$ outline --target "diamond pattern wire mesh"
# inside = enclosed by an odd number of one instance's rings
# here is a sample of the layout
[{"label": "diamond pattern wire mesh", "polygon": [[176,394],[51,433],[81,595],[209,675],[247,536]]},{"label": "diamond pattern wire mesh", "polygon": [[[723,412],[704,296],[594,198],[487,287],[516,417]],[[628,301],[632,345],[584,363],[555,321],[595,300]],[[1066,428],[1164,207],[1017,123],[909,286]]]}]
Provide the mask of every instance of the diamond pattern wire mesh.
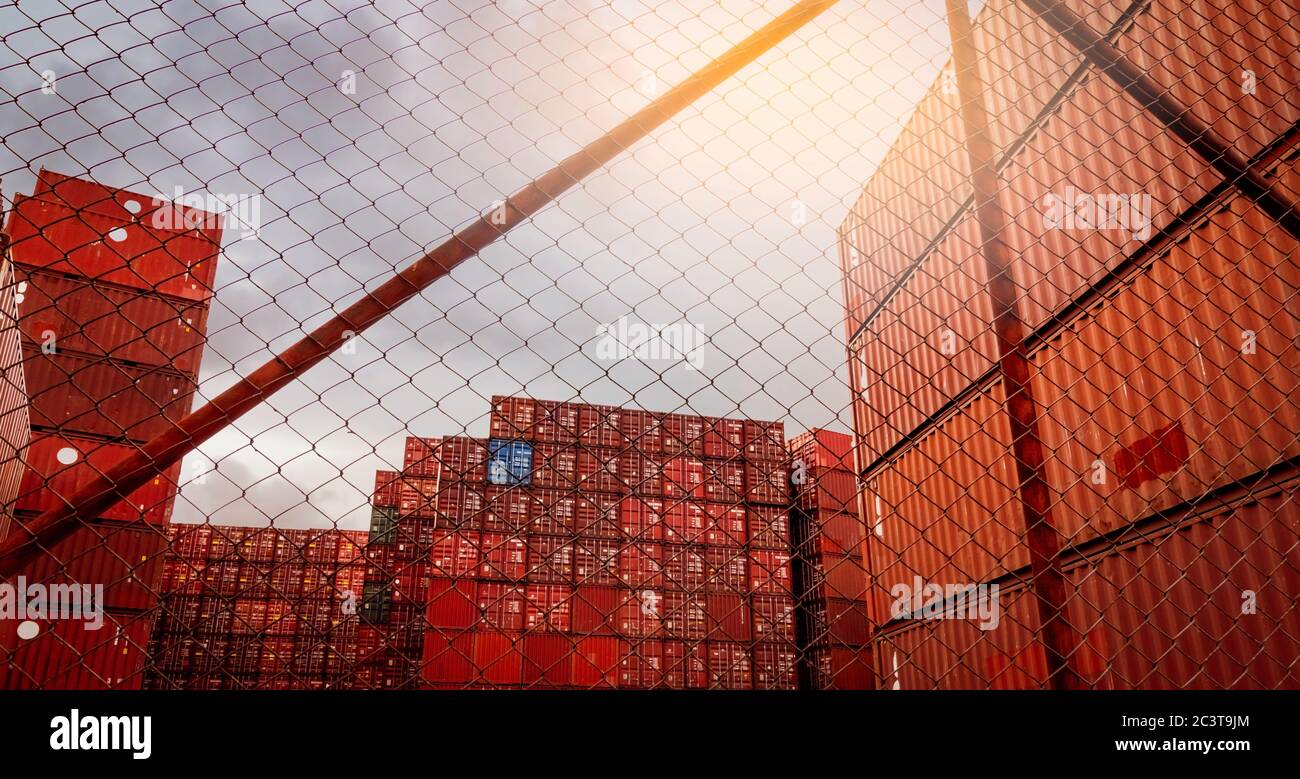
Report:
[{"label": "diamond pattern wire mesh", "polygon": [[[11,612],[0,619],[3,688],[1048,688],[1296,688],[1300,565],[1295,487],[1300,425],[1297,239],[1300,4],[1225,0],[1064,3],[1179,107],[1172,119],[1039,14],[1053,3],[993,0],[971,7],[976,75],[955,67],[945,2],[811,3],[718,87],[663,113],[667,121],[584,177],[539,179],[641,109],[668,104],[673,92],[794,3],[394,2],[54,4],[21,1],[0,9],[0,175],[7,186],[0,478]],[[455,267],[367,329],[348,326],[323,360],[248,408],[221,403],[195,449],[84,512],[96,481],[178,432],[186,419],[432,251],[455,233],[488,237],[452,258]],[[1003,229],[981,238],[977,159],[963,105],[983,105]],[[1008,359],[989,261],[999,242],[1007,248],[1019,335]],[[75,582],[95,610],[42,614],[30,599]],[[1178,133],[1186,119],[1248,163],[1248,176]],[[1009,359],[1027,369],[1027,390],[1008,392]],[[17,548],[56,514],[63,532]],[[1036,415],[1033,438],[1011,434],[1028,409]]]}]

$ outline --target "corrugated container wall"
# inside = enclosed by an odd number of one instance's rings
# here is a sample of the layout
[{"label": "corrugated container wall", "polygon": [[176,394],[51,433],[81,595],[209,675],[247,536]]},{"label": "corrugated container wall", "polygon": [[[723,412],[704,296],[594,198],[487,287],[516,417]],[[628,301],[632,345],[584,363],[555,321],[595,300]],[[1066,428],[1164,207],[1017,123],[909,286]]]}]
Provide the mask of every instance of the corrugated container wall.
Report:
[{"label": "corrugated container wall", "polygon": [[[151,217],[163,204],[148,196],[42,170],[32,196],[18,197],[8,219],[25,385],[30,401],[31,434],[18,461],[23,472],[14,506],[18,522],[65,503],[77,490],[181,418],[192,407],[221,232],[219,215],[194,211],[193,229],[174,230]],[[0,639],[7,663],[0,687],[140,687],[155,605],[163,583],[162,555],[168,544],[166,531],[179,483],[179,463],[96,517],[82,519],[82,525],[22,574],[28,582],[102,584],[109,619],[121,625],[118,636],[106,643],[77,621],[34,620],[39,630],[34,638],[19,637],[16,622],[6,621]]]},{"label": "corrugated container wall", "polygon": [[489,438],[408,439],[403,474],[381,474],[377,494],[367,557],[371,569],[362,624],[382,650],[355,681],[359,687],[410,687],[412,671],[429,687],[795,688],[797,655],[790,561],[788,457],[781,424],[503,397],[493,398]]},{"label": "corrugated container wall", "polygon": [[8,236],[3,227],[3,215],[0,215],[0,541],[5,538],[10,527],[23,472],[21,452],[26,446],[30,437],[30,425],[18,322],[18,307],[21,297],[10,258]]},{"label": "corrugated container wall", "polygon": [[286,529],[174,524],[169,529],[162,598],[150,645],[144,687],[152,689],[320,689],[346,687],[358,661],[358,612],[365,583],[364,532],[327,529]]},{"label": "corrugated container wall", "polygon": [[852,436],[815,428],[790,440],[794,504],[790,513],[800,669],[804,685],[813,689],[872,689],[874,685],[869,644],[871,631],[869,600],[871,590],[870,575],[864,556],[865,527],[859,511],[859,489],[854,465]]},{"label": "corrugated container wall", "polygon": [[[1223,620],[1222,588],[1210,587],[1181,538],[1191,538],[1225,569],[1254,569],[1257,554],[1280,555],[1270,620],[1290,626],[1300,594],[1294,543],[1261,550],[1225,514],[1170,524],[1186,501],[1203,506],[1232,498],[1249,506],[1256,537],[1271,540],[1297,526],[1291,479],[1300,450],[1300,317],[1291,303],[1300,295],[1300,246],[1102,74],[1069,57],[1055,60],[1077,70],[1045,104],[1035,82],[984,76],[991,108],[1007,103],[1049,106],[1004,157],[999,174],[1022,316],[1032,330],[1030,349],[1055,522],[1077,581],[1068,614],[1083,642],[1075,666],[1093,686],[1297,686],[1276,661],[1300,651],[1294,628],[1281,629],[1268,640],[1249,619]],[[1040,686],[1045,672],[1034,612],[1017,592],[1028,563],[1003,393],[993,369],[995,350],[975,225],[967,207],[924,192],[951,188],[945,160],[965,158],[961,136],[933,130],[955,120],[955,102],[933,91],[910,124],[841,227],[855,412],[877,635],[876,658],[884,687]],[[1296,150],[1300,142],[1300,3],[1157,0],[1133,4],[1121,15],[1109,4],[1090,20],[1156,80],[1243,153],[1260,157],[1258,168],[1294,195],[1300,194]],[[940,585],[1002,583],[1010,600],[1001,626],[983,637],[966,622],[893,620],[890,589],[919,580]],[[1125,220],[1099,225],[1054,220],[1088,199],[1121,198]],[[1038,57],[1011,35],[977,34],[982,63],[1021,62]],[[1144,565],[1169,574],[1163,591],[1125,573],[1137,548],[1146,548]],[[992,2],[980,12],[977,27],[994,32],[1019,13]],[[1191,614],[1210,639],[1184,647],[1190,631],[1164,623],[1176,613]],[[1115,547],[1137,528],[1165,540],[1145,547]],[[864,277],[871,303],[866,320],[849,292]],[[1252,94],[1241,95],[1242,70],[1266,75]],[[903,159],[915,159],[916,182],[896,173]],[[898,186],[922,195],[919,203],[899,199]],[[1206,585],[1201,592],[1179,583],[1178,576]]]}]

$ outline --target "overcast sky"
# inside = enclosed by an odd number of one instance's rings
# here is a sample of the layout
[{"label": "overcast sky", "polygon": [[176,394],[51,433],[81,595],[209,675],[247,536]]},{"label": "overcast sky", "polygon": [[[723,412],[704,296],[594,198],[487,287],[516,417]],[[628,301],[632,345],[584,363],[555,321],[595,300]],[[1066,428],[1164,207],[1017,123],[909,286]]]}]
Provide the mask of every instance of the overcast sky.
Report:
[{"label": "overcast sky", "polygon": [[[493,246],[365,334],[353,354],[337,354],[213,439],[186,462],[186,476],[215,469],[185,487],[174,516],[179,521],[365,528],[375,469],[399,467],[404,436],[486,435],[490,395],[513,394],[711,415],[783,420],[790,435],[809,427],[851,428],[835,229],[948,54],[942,0],[844,1]],[[6,195],[29,191],[40,167],[147,193],[192,192],[261,197],[261,226],[255,239],[227,235],[218,272],[199,394],[212,397],[388,276],[791,5],[780,2],[391,2],[191,2],[21,0],[0,6],[0,169]],[[708,336],[699,371],[682,361],[608,361],[597,352],[597,327],[624,318],[650,324],[688,323]],[[44,71],[56,74],[53,95],[41,91]],[[355,72],[355,95],[339,87]]]}]

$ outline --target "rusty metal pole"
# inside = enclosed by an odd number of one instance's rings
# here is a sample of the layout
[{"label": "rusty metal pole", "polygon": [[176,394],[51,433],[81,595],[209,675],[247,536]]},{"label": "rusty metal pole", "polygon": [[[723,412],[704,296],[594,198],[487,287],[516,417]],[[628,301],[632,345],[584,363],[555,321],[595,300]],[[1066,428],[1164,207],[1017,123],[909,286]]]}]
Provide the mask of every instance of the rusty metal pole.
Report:
[{"label": "rusty metal pole", "polygon": [[995,151],[990,135],[981,79],[977,67],[977,53],[965,0],[946,0],[955,72],[969,160],[975,212],[979,227],[987,276],[987,287],[994,314],[993,328],[998,345],[999,360],[1017,476],[1017,490],[1023,510],[1027,546],[1030,554],[1031,586],[1037,600],[1041,634],[1047,660],[1048,685],[1055,689],[1078,689],[1085,685],[1069,664],[1079,643],[1066,615],[1067,588],[1059,563],[1060,538],[1051,517],[1051,496],[1046,475],[1045,455],[1038,428],[1038,408],[1032,393],[1030,364],[1025,349],[1026,329],[1017,309],[1018,289],[1011,272],[1012,255],[1003,238],[1007,220],[998,198],[999,185]]},{"label": "rusty metal pole", "polygon": [[1295,237],[1300,238],[1300,208],[1278,187],[1270,183],[1254,169],[1248,157],[1231,146],[1189,109],[1171,96],[1165,88],[1148,76],[1122,52],[1095,32],[1089,24],[1055,0],[1022,0],[1025,4],[1071,44],[1092,64],[1112,79],[1145,110],[1201,156],[1227,180],[1255,202],[1261,209]]},{"label": "rusty metal pole", "polygon": [[645,137],[654,129],[835,4],[836,0],[803,0],[787,10],[647,106],[508,198],[505,202],[452,237],[215,398],[78,491],[62,505],[45,512],[25,526],[15,523],[15,528],[0,547],[0,576],[14,573],[43,547],[48,548],[75,528],[75,518],[97,516],[332,353],[353,335],[360,333],[556,199],[559,195]]}]

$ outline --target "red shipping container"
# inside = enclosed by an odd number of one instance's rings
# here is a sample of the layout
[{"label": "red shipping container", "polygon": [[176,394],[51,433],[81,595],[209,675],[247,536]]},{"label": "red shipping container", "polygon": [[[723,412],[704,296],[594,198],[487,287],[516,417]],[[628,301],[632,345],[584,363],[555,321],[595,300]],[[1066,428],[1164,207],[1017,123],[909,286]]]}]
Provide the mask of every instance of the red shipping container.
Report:
[{"label": "red shipping container", "polygon": [[707,544],[734,547],[746,544],[749,536],[746,506],[738,504],[707,503],[706,510],[710,514],[711,526],[706,536]]},{"label": "red shipping container", "polygon": [[578,451],[578,465],[576,482],[577,488],[585,492],[626,493],[628,490],[620,475],[619,451],[611,448],[592,448],[584,447]]},{"label": "red shipping container", "polygon": [[[137,451],[137,447],[109,444],[79,437],[35,434],[25,454],[26,468],[16,509],[39,513],[54,507],[66,505],[79,488],[93,481],[114,465]],[[180,470],[179,462],[103,512],[100,518],[128,521],[142,520],[157,525],[166,524],[170,516]]]},{"label": "red shipping container", "polygon": [[705,471],[704,492],[707,500],[725,503],[736,503],[745,499],[746,489],[744,476],[745,470],[742,461],[734,461],[704,460]]},{"label": "red shipping container", "polygon": [[577,506],[579,493],[575,490],[540,489],[535,491],[538,497],[539,507],[531,525],[531,532],[570,535],[575,532],[577,524]]},{"label": "red shipping container", "polygon": [[663,499],[628,497],[620,502],[619,515],[622,534],[627,538],[638,541],[662,541],[665,537],[665,511]]},{"label": "red shipping container", "polygon": [[702,500],[706,498],[704,480],[704,463],[695,457],[679,456],[667,461],[663,469],[664,473],[663,489],[664,495],[670,498],[693,498]]},{"label": "red shipping container", "polygon": [[479,631],[474,634],[474,663],[476,674],[476,679],[493,685],[519,685],[522,681],[522,650],[520,637],[512,636],[486,631]]},{"label": "red shipping container", "polygon": [[859,601],[829,598],[808,604],[807,611],[809,622],[810,640],[815,643],[823,643],[828,645],[853,647],[865,645],[869,641],[870,631],[870,623],[865,604]]},{"label": "red shipping container", "polygon": [[854,439],[851,435],[823,429],[811,429],[792,438],[789,443],[789,450],[796,463],[801,462],[806,469],[822,469],[837,470],[853,473],[856,469],[852,452]]},{"label": "red shipping container", "polygon": [[537,584],[528,584],[525,590],[525,628],[530,631],[539,630],[561,632],[569,632],[571,621],[573,588],[561,585]]},{"label": "red shipping container", "polygon": [[110,613],[104,612],[104,622],[98,630],[90,630],[83,619],[38,620],[39,633],[32,639],[19,639],[16,632],[21,620],[0,620],[0,650],[9,658],[0,671],[0,689],[64,689],[87,690],[110,689],[140,689],[153,619],[150,615]]},{"label": "red shipping container", "polygon": [[797,654],[792,644],[759,644],[754,647],[754,683],[756,689],[794,690],[798,688],[797,667]]},{"label": "red shipping container", "polygon": [[707,635],[709,628],[709,621],[703,594],[698,594],[670,591],[664,591],[663,602],[660,608],[665,634],[671,638],[702,640]]},{"label": "red shipping container", "polygon": [[620,547],[618,568],[620,577],[625,585],[634,589],[650,588],[654,590],[663,586],[663,572],[664,552],[661,543],[626,542]]},{"label": "red shipping container", "polygon": [[572,663],[571,656],[574,649],[574,642],[566,636],[552,635],[528,635],[523,638],[523,672],[522,681],[525,686],[553,687],[567,687],[572,681]]},{"label": "red shipping container", "polygon": [[445,503],[449,515],[458,516],[460,512],[460,496],[453,494],[456,485],[449,484],[445,490],[440,490],[439,479],[431,477],[416,477],[404,472],[400,479],[399,517],[437,518]]},{"label": "red shipping container", "polygon": [[708,579],[706,589],[711,592],[738,593],[747,593],[749,589],[749,556],[742,548],[722,547],[707,547],[705,551],[705,557],[708,567]]},{"label": "red shipping container", "polygon": [[518,487],[489,486],[485,493],[486,506],[482,522],[482,530],[515,533],[527,529],[541,511],[540,503],[529,490]]},{"label": "red shipping container", "polygon": [[803,517],[808,524],[807,539],[803,545],[809,554],[829,553],[843,555],[859,555],[862,549],[865,530],[863,523],[856,514],[815,511]]},{"label": "red shipping container", "polygon": [[644,640],[631,644],[627,653],[622,659],[621,665],[619,687],[630,689],[651,689],[665,686],[668,682],[666,671],[666,659],[663,641],[655,640]]},{"label": "red shipping container", "polygon": [[664,641],[663,646],[666,670],[666,686],[675,689],[706,689],[709,685],[708,653],[705,645],[692,642]]},{"label": "red shipping container", "polygon": [[528,540],[528,568],[526,576],[528,582],[566,584],[573,582],[573,572],[574,548],[573,543],[568,537],[531,535]]},{"label": "red shipping container", "polygon": [[750,609],[746,605],[743,597],[737,594],[711,593],[706,596],[707,611],[709,618],[709,626],[708,639],[713,640],[747,643],[751,640],[752,633]]},{"label": "red shipping container", "polygon": [[624,409],[622,413],[622,430],[626,443],[626,452],[656,457],[664,450],[664,434],[662,422],[659,416],[652,412],[633,409]]},{"label": "red shipping container", "polygon": [[792,592],[790,567],[790,554],[783,552],[760,550],[751,550],[750,588],[752,592],[778,594]]},{"label": "red shipping container", "polygon": [[526,575],[526,562],[527,546],[521,538],[501,533],[485,533],[481,534],[481,546],[483,553],[483,561],[480,571],[481,578],[511,581],[522,581]]},{"label": "red shipping container", "polygon": [[801,476],[805,483],[794,485],[799,505],[806,509],[856,513],[858,492],[857,481],[851,472],[819,469],[809,469]]},{"label": "red shipping container", "polygon": [[867,573],[862,558],[830,555],[821,555],[809,558],[810,577],[809,592],[816,597],[834,598],[866,601],[870,595]]},{"label": "red shipping container", "polygon": [[100,358],[90,358],[60,353],[46,354],[28,349],[24,353],[24,371],[28,393],[31,398],[31,425],[39,427],[57,428],[70,433],[83,433],[144,441],[169,430],[189,411],[195,386],[192,380],[176,373],[155,368],[138,368]]},{"label": "red shipping container", "polygon": [[557,443],[572,443],[577,441],[580,433],[580,419],[582,406],[578,404],[550,401],[537,401],[537,420],[533,433],[533,439],[540,442]]},{"label": "red shipping container", "polygon": [[678,543],[704,543],[712,523],[705,504],[691,500],[668,500],[664,539]]},{"label": "red shipping container", "polygon": [[620,583],[618,572],[619,550],[620,542],[610,539],[579,539],[575,546],[576,583],[581,584],[590,584],[614,586]]},{"label": "red shipping container", "polygon": [[687,591],[703,590],[709,577],[705,550],[704,546],[687,546],[667,543],[664,547],[663,579],[666,588]]},{"label": "red shipping container", "polygon": [[745,437],[745,459],[750,462],[767,462],[780,461],[787,458],[784,434],[784,424],[780,422],[763,422],[747,420],[744,423]]},{"label": "red shipping container", "polygon": [[478,593],[477,584],[472,581],[457,581],[435,577],[429,582],[428,599],[429,605],[425,615],[428,625],[437,628],[468,628],[478,621]]},{"label": "red shipping container", "polygon": [[585,446],[621,448],[626,443],[622,430],[622,420],[623,410],[618,407],[599,405],[597,406],[583,406],[580,410],[580,440]]},{"label": "red shipping container", "polygon": [[709,642],[708,647],[710,682],[710,689],[751,689],[753,685],[751,658],[744,645],[726,642]]},{"label": "red shipping container", "polygon": [[584,537],[619,539],[622,534],[620,527],[620,506],[623,499],[616,495],[578,493],[576,505],[576,518],[577,532]]},{"label": "red shipping container", "polygon": [[744,424],[742,420],[730,419],[712,419],[705,434],[703,453],[705,457],[711,458],[728,459],[741,456],[744,452]]},{"label": "red shipping container", "polygon": [[163,553],[167,546],[167,537],[156,529],[110,524],[92,524],[78,527],[20,572],[29,583],[74,583],[103,586],[103,606],[109,609],[149,609],[158,603],[158,594],[163,587]]},{"label": "red shipping container", "polygon": [[373,505],[377,507],[397,507],[400,501],[401,476],[399,472],[383,470],[376,471]]},{"label": "red shipping container", "polygon": [[462,635],[445,635],[439,631],[428,631],[425,636],[422,654],[421,673],[425,680],[432,683],[446,683],[465,684],[474,680],[476,676],[473,664],[473,652],[474,634],[470,633]]},{"label": "red shipping container", "polygon": [[20,196],[15,198],[7,229],[12,241],[11,256],[16,263],[199,301],[206,301],[212,295],[212,282],[220,243],[197,233],[163,230],[131,220],[117,219],[89,211],[77,211],[64,205],[37,197]]},{"label": "red shipping container", "polygon": [[498,439],[533,439],[535,426],[537,421],[537,402],[529,398],[492,396],[492,411],[490,415],[490,437]]},{"label": "red shipping container", "polygon": [[662,635],[664,630],[665,608],[664,592],[650,589],[622,591],[623,598],[617,610],[616,632],[622,637],[653,637]]},{"label": "red shipping container", "polygon": [[748,462],[745,467],[745,481],[748,500],[755,503],[785,505],[791,501],[786,463],[778,461]]},{"label": "red shipping container", "polygon": [[595,637],[586,637],[578,640],[575,650],[572,655],[572,683],[577,686],[589,688],[594,687],[618,687],[621,659],[627,654],[624,643],[615,638]]},{"label": "red shipping container", "polygon": [[208,312],[207,305],[183,299],[164,298],[146,291],[120,288],[90,280],[45,273],[30,269],[20,269],[16,276],[23,299],[19,309],[22,332],[28,346],[38,348],[52,341],[61,349],[147,365],[169,367],[185,375],[197,375],[203,349]]},{"label": "red shipping container", "polygon": [[657,454],[648,454],[635,450],[625,450],[619,455],[621,480],[626,486],[626,491],[636,495],[658,496],[664,494],[664,465]]},{"label": "red shipping container", "polygon": [[762,506],[749,506],[749,518],[752,546],[760,548],[786,550],[790,549],[789,516],[785,507]]},{"label": "red shipping container", "polygon": [[531,486],[542,488],[556,488],[571,491],[577,483],[578,473],[578,447],[572,444],[541,443],[536,446],[534,452],[534,469]]},{"label": "red shipping container", "polygon": [[490,582],[478,582],[478,601],[479,609],[483,616],[482,625],[509,632],[522,630],[524,626],[525,597],[524,588],[518,585]]},{"label": "red shipping container", "polygon": [[754,636],[756,640],[768,642],[793,642],[795,638],[794,611],[794,601],[790,596],[760,595],[753,595]]},{"label": "red shipping container", "polygon": [[[471,578],[477,576],[482,560],[479,533],[474,531],[439,532],[430,553],[430,564],[435,575],[444,577]],[[400,567],[392,566],[394,572]]]},{"label": "red shipping container", "polygon": [[620,607],[626,601],[626,591],[616,588],[579,584],[575,589],[572,611],[572,631],[577,634],[610,633],[617,632],[615,628]]},{"label": "red shipping container", "polygon": [[[170,203],[153,195],[146,195],[108,186],[95,181],[62,174],[42,168],[38,173],[33,195],[79,211],[84,210],[118,219],[148,221],[154,212]],[[187,218],[186,228],[197,232],[216,244],[221,240],[220,215],[187,206],[182,216]]]},{"label": "red shipping container", "polygon": [[427,438],[407,437],[405,446],[403,471],[409,475],[433,477],[479,483],[486,480],[487,444],[485,440],[459,436],[440,438]]},{"label": "red shipping container", "polygon": [[484,519],[486,501],[483,491],[479,488],[469,484],[444,482],[436,494],[437,517],[443,526],[471,530],[480,528]]},{"label": "red shipping container", "polygon": [[675,414],[668,414],[663,420],[664,437],[663,441],[664,451],[667,456],[694,455],[703,456],[705,431],[710,425],[703,417]]}]

